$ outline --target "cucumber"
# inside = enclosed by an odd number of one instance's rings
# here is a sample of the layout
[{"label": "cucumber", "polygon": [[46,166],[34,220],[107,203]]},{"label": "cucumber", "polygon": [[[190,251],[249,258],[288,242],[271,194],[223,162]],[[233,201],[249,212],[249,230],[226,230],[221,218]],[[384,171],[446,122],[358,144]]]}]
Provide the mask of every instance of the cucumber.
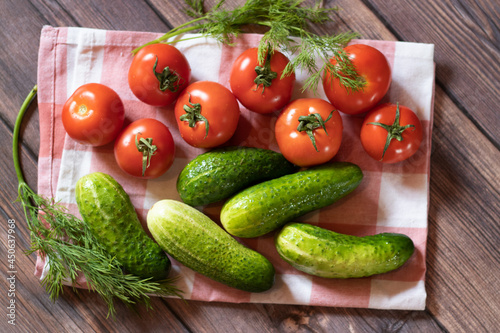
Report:
[{"label": "cucumber", "polygon": [[198,206],[213,203],[227,198],[242,189],[259,182],[279,177],[297,171],[298,168],[286,160],[282,154],[270,150],[248,147],[226,147],[213,150],[198,156],[187,164],[179,175],[177,182],[177,190],[182,200],[189,205]]},{"label": "cucumber", "polygon": [[315,226],[303,223],[289,223],[276,235],[275,244],[281,258],[297,269],[309,274],[327,278],[359,278],[388,272],[402,266],[412,255],[414,251],[414,243],[407,235],[393,233],[384,233],[363,237],[341,234]]},{"label": "cucumber", "polygon": [[355,164],[344,162],[327,164],[305,170],[261,183],[248,188],[233,196],[223,205],[220,218],[223,226],[231,235],[244,238],[258,237],[267,233],[304,214],[331,204],[353,191],[359,184],[363,177],[361,169]]},{"label": "cucumber", "polygon": [[106,251],[117,259],[127,272],[143,278],[152,278],[152,280],[160,280],[166,278],[171,268],[170,260],[161,248],[147,235],[140,222],[128,195],[117,181],[107,174],[97,172],[81,177],[76,184],[76,199],[79,210],[84,222],[88,225],[92,233]]},{"label": "cucumber", "polygon": [[263,256],[239,243],[208,217],[196,209],[179,201],[166,199],[156,202],[148,212],[147,219],[148,227],[154,238],[163,249],[179,262],[197,272],[231,287],[250,292],[262,292],[271,288],[274,282],[275,272],[273,265]]}]

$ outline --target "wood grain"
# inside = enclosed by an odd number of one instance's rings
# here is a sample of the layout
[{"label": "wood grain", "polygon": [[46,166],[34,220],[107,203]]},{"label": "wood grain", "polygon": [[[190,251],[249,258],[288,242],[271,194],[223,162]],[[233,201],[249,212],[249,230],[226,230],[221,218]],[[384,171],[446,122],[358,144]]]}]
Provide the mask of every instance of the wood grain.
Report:
[{"label": "wood grain", "polygon": [[[28,1],[22,0],[18,1],[12,0],[0,1],[0,12],[2,16],[0,23],[0,28],[2,39],[2,47],[0,47],[0,108],[2,112],[2,120],[11,133],[13,125],[19,109],[24,99],[36,82],[38,48],[40,28],[46,22],[31,5]],[[25,133],[25,141],[31,152],[37,154],[39,145],[39,135],[38,120],[26,122],[28,129]],[[10,154],[2,155],[5,160]]]},{"label": "wood grain", "polygon": [[[14,202],[17,195],[17,181],[12,167],[10,146],[13,126],[19,106],[36,81],[37,49],[41,27],[47,24],[58,26],[80,26],[107,29],[165,32],[188,19],[182,0],[126,0],[115,2],[100,0],[73,1],[69,0],[5,0],[0,3],[0,140],[5,143],[1,148],[1,211],[3,220],[16,219],[16,269],[17,327],[9,326],[5,319],[0,320],[0,332],[99,332],[107,331],[126,332],[347,332],[494,332],[498,325],[499,303],[499,252],[500,180],[498,176],[500,161],[498,129],[500,122],[497,112],[500,94],[499,7],[495,1],[409,1],[353,0],[323,1],[324,7],[339,6],[342,10],[331,14],[332,22],[313,29],[320,33],[351,30],[359,32],[363,38],[435,43],[437,79],[431,164],[427,286],[428,298],[426,311],[391,311],[264,304],[238,304],[212,303],[156,298],[152,299],[153,313],[139,306],[136,313],[117,303],[117,319],[107,319],[107,306],[94,293],[66,288],[63,295],[53,304],[33,274],[35,256],[21,254],[29,245],[29,234],[24,226],[20,204]],[[28,112],[23,128],[22,167],[29,185],[36,189],[39,140],[38,114],[35,107]],[[2,256],[7,253],[6,222],[0,226]],[[7,265],[2,263],[2,290],[7,290]],[[244,0],[227,0],[228,9],[242,4]],[[7,300],[6,295],[0,295],[2,307]],[[208,7],[217,1],[209,0]]]},{"label": "wood grain", "polygon": [[[436,97],[436,110],[443,110],[435,114],[435,129],[433,133],[434,144],[431,162],[431,195],[427,283],[429,296],[428,307],[431,313],[452,332],[478,331],[483,332],[494,331],[497,324],[497,316],[500,310],[499,300],[499,232],[498,217],[500,213],[497,171],[500,164],[500,152],[480,132],[439,88]],[[458,130],[455,125],[458,121],[462,124]]]}]

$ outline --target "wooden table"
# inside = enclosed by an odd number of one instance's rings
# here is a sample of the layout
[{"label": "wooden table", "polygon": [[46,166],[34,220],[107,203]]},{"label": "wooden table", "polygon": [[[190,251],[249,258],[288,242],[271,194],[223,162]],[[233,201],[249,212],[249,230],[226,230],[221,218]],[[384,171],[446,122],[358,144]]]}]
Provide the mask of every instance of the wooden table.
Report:
[{"label": "wooden table", "polygon": [[[435,43],[436,85],[433,142],[431,161],[430,199],[426,286],[428,294],[426,311],[390,311],[359,309],[277,305],[210,303],[154,298],[152,304],[156,311],[148,313],[142,306],[137,315],[118,303],[116,320],[106,319],[107,307],[95,294],[86,291],[74,292],[68,287],[56,302],[52,303],[34,275],[34,255],[26,256],[21,252],[30,245],[20,204],[14,203],[17,193],[17,182],[11,159],[12,130],[18,109],[37,78],[37,49],[42,25],[79,26],[108,29],[165,32],[187,20],[181,0],[126,0],[118,1],[86,0],[82,1],[4,0],[0,2],[0,97],[2,154],[1,159],[1,243],[2,263],[7,263],[7,221],[12,218],[17,222],[15,299],[16,303],[16,327],[8,325],[5,314],[0,320],[0,331],[31,332],[151,331],[174,332],[374,332],[389,331],[412,332],[498,332],[500,325],[499,265],[500,177],[499,127],[500,81],[500,8],[497,1],[425,0],[421,1],[341,0],[324,2],[325,6],[339,6],[343,10],[330,15],[334,23],[314,28],[320,33],[326,29],[351,30],[359,32],[363,38]],[[36,189],[39,140],[39,127],[36,107],[31,107],[22,130],[22,164],[28,184]],[[4,312],[9,303],[7,264],[2,264],[0,302]],[[230,8],[242,4],[244,0],[227,0]]]}]

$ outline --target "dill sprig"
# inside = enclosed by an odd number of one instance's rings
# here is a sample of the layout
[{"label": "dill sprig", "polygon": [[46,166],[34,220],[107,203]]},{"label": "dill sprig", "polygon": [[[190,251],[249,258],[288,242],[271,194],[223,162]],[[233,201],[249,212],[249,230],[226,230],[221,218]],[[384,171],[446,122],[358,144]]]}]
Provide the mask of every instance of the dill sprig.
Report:
[{"label": "dill sprig", "polygon": [[53,302],[58,298],[62,292],[65,284],[71,284],[76,292],[79,276],[84,275],[88,289],[95,292],[101,296],[108,306],[108,315],[115,315],[114,298],[118,299],[128,306],[141,302],[150,310],[150,295],[167,296],[175,295],[181,297],[181,291],[173,285],[175,278],[166,279],[161,281],[153,281],[123,272],[120,263],[103,249],[84,222],[68,212],[66,208],[52,199],[48,199],[35,193],[26,183],[20,166],[19,155],[19,135],[23,117],[31,102],[36,95],[37,87],[36,85],[27,97],[22,106],[17,117],[13,134],[13,159],[18,181],[18,200],[22,205],[31,239],[31,248],[25,252],[29,254],[37,252],[48,261],[48,272],[41,282]]},{"label": "dill sprig", "polygon": [[[323,75],[332,75],[340,80],[340,84],[352,91],[360,90],[365,84],[360,80],[358,74],[350,61],[347,54],[343,50],[343,46],[347,44],[350,40],[357,37],[357,34],[351,32],[328,36],[318,36],[312,35],[307,38],[302,38],[298,47],[302,50],[311,50],[308,52],[296,52],[297,56],[291,60],[288,66],[284,69],[283,75],[290,73],[296,68],[304,68],[310,75],[306,80],[302,89],[315,91],[316,87],[321,80]],[[329,61],[333,57],[337,60],[335,65]],[[321,59],[321,64],[318,68],[317,62],[317,58]],[[327,51],[333,49],[338,52],[333,51],[333,56]]]},{"label": "dill sprig", "polygon": [[[253,25],[259,25],[267,28],[259,44],[259,62],[263,63],[268,52],[279,50],[294,56],[282,75],[288,75],[300,69],[304,70],[310,75],[304,85],[303,90],[311,89],[314,93],[323,75],[330,75],[339,79],[341,84],[350,91],[356,91],[362,89],[365,81],[359,79],[357,72],[343,49],[350,40],[360,36],[353,32],[320,36],[310,31],[309,26],[313,24],[322,24],[328,21],[330,12],[337,11],[338,7],[324,8],[319,0],[312,6],[304,6],[305,0],[247,0],[243,5],[229,11],[223,7],[225,0],[221,0],[208,11],[204,11],[204,0],[185,0],[188,8],[185,12],[194,19],[174,28],[157,39],[151,41],[133,50],[134,54],[147,45],[158,43],[172,43],[200,37],[173,38],[189,32],[198,31],[201,37],[211,37],[226,45],[233,45],[233,41],[239,34],[243,33],[246,26]],[[328,60],[333,57],[337,60],[337,65],[332,65]]]}]

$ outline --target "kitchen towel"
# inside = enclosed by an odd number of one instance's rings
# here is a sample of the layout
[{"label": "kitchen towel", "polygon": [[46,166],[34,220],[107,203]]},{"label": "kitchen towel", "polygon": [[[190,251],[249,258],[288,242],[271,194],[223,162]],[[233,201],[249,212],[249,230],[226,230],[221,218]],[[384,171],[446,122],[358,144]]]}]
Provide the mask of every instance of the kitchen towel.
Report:
[{"label": "kitchen towel", "polygon": [[[174,117],[173,106],[155,107],[144,104],[133,95],[128,85],[127,74],[132,59],[131,50],[158,37],[159,33],[99,30],[84,28],[44,26],[41,33],[38,63],[38,97],[40,128],[40,147],[38,167],[38,192],[48,197],[54,197],[72,213],[80,217],[75,200],[75,184],[80,177],[95,171],[107,172],[118,181],[129,195],[144,226],[148,209],[157,201],[166,198],[181,200],[175,188],[177,175],[190,160],[207,150],[191,147],[180,137]],[[361,236],[384,232],[399,232],[411,237],[415,245],[415,253],[403,267],[395,271],[366,278],[345,280],[319,278],[299,272],[280,259],[273,242],[273,233],[255,239],[239,239],[242,243],[266,256],[275,266],[277,275],[274,287],[265,293],[250,293],[236,290],[204,277],[173,260],[173,273],[179,275],[178,287],[183,290],[186,299],[207,301],[268,303],[388,309],[424,310],[426,297],[425,283],[428,219],[431,138],[433,115],[434,75],[433,45],[391,41],[355,40],[350,43],[364,43],[375,47],[385,54],[392,68],[392,85],[383,102],[399,103],[412,108],[423,122],[424,139],[418,152],[408,160],[394,165],[386,165],[372,159],[364,152],[358,137],[363,117],[342,115],[344,126],[342,146],[334,160],[354,162],[362,168],[365,176],[361,184],[351,195],[328,207],[308,214],[297,220],[320,226],[337,232]],[[136,179],[123,173],[115,162],[112,144],[96,148],[79,144],[66,135],[61,120],[61,109],[68,98],[80,85],[91,82],[102,83],[114,89],[125,103],[126,122],[148,117],[157,119],[168,125],[176,144],[175,162],[169,171],[159,178],[151,180]],[[235,46],[225,46],[212,39],[203,37],[179,42],[174,45],[188,58],[192,71],[192,82],[204,80],[216,81],[229,88],[229,74],[233,60],[247,48],[257,46],[261,36],[257,34],[242,34],[235,42]],[[241,106],[241,116],[238,129],[230,144],[279,150],[272,130],[278,113],[262,115],[251,112]],[[300,91],[307,75],[298,71],[293,98],[310,97],[326,98],[320,84],[317,94]],[[217,223],[221,205],[214,204],[199,208]],[[36,276],[43,278],[47,270],[47,263],[39,256],[35,269]]]}]

